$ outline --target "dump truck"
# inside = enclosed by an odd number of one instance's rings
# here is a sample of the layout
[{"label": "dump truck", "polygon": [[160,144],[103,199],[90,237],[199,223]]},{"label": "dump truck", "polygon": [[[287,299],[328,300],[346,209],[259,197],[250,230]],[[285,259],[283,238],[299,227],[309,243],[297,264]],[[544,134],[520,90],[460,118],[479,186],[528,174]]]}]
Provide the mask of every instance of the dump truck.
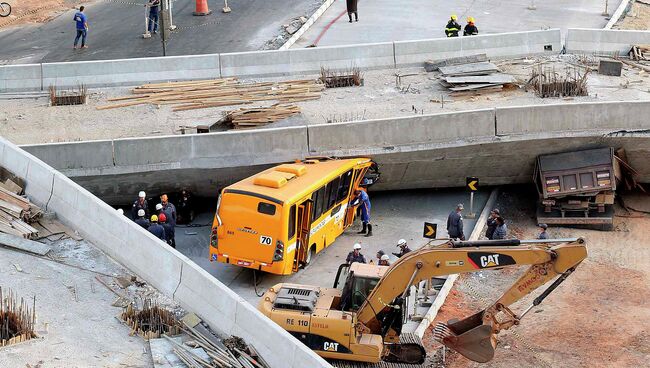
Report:
[{"label": "dump truck", "polygon": [[537,217],[538,222],[550,225],[572,225],[593,227],[604,230],[610,230],[613,226],[613,206],[617,182],[618,162],[615,158],[613,147],[600,148],[543,155],[538,156],[536,161],[533,179],[539,194]]}]

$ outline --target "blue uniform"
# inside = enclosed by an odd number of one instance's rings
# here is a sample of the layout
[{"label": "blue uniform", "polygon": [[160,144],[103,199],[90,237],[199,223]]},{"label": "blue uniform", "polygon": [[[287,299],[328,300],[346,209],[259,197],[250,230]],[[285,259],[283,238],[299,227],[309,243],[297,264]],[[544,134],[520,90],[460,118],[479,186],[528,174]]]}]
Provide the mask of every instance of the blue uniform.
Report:
[{"label": "blue uniform", "polygon": [[370,221],[370,213],[371,205],[368,194],[364,191],[361,191],[358,197],[361,202],[360,204],[361,210],[361,218],[362,222],[369,223]]},{"label": "blue uniform", "polygon": [[76,24],[76,29],[79,30],[85,30],[85,24],[87,20],[86,15],[81,12],[76,12],[73,19],[75,20]]},{"label": "blue uniform", "polygon": [[149,233],[150,232],[161,240],[166,241],[166,237],[164,227],[157,223],[152,223],[148,229]]}]

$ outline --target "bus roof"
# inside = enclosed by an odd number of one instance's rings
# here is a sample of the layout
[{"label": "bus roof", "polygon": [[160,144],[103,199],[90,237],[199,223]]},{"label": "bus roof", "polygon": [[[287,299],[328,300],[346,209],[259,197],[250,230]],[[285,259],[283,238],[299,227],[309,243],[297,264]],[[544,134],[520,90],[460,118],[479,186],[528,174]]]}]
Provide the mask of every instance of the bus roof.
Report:
[{"label": "bus roof", "polygon": [[[307,160],[299,162],[275,166],[224,188],[224,193],[241,191],[259,194],[280,203],[289,203],[299,199],[318,189],[332,179],[359,164],[369,162],[370,158],[354,158],[350,159],[331,159],[322,161],[316,160]],[[288,171],[294,172],[301,171],[301,175],[296,175],[288,180],[283,184],[275,180],[279,178],[293,176]],[[278,187],[273,187],[276,183]]]}]

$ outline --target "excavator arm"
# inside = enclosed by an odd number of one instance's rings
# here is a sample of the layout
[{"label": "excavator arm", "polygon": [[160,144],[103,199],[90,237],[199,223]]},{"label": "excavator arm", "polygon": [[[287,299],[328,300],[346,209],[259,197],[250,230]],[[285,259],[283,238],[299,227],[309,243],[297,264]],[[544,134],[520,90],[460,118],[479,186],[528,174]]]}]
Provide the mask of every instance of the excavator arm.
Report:
[{"label": "excavator arm", "polygon": [[[399,328],[395,331],[393,324],[397,310],[402,307],[402,302],[411,286],[431,277],[453,274],[475,272],[493,269],[530,266],[526,271],[496,302],[481,312],[462,320],[438,325],[435,330],[435,335],[442,343],[474,361],[485,362],[492,359],[496,345],[496,335],[502,330],[518,324],[520,319],[534,306],[538,304],[570,274],[580,262],[586,258],[587,252],[583,239],[532,241],[513,240],[495,241],[449,242],[439,246],[428,246],[403,256],[389,268],[357,312],[357,331],[364,333],[381,334],[387,342],[396,336],[386,336],[400,333]],[[555,278],[558,279],[536,299],[531,307],[518,316],[510,310],[509,306]],[[496,319],[499,313],[503,314],[506,318]]]}]

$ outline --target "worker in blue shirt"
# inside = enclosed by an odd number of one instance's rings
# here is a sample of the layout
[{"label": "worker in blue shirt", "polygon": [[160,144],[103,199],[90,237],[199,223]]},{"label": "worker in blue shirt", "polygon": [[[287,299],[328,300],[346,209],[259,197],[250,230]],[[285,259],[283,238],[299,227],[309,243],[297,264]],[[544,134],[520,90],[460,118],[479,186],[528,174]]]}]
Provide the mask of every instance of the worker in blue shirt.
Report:
[{"label": "worker in blue shirt", "polygon": [[148,31],[154,34],[157,34],[159,15],[159,10],[160,0],[150,0],[145,6],[149,6],[148,27]]},{"label": "worker in blue shirt", "polygon": [[81,38],[81,48],[86,48],[89,46],[85,45],[87,35],[88,27],[87,18],[83,12],[85,8],[81,6],[78,12],[75,13],[73,19],[76,23],[76,36],[74,42],[74,49],[77,49],[77,45],[80,38]]},{"label": "worker in blue shirt", "polygon": [[354,193],[356,198],[353,200],[353,204],[360,207],[361,209],[362,230],[357,233],[361,234],[365,234],[366,238],[372,236],[372,226],[370,223],[370,212],[371,206],[368,194],[363,190],[359,189],[355,189]]}]

